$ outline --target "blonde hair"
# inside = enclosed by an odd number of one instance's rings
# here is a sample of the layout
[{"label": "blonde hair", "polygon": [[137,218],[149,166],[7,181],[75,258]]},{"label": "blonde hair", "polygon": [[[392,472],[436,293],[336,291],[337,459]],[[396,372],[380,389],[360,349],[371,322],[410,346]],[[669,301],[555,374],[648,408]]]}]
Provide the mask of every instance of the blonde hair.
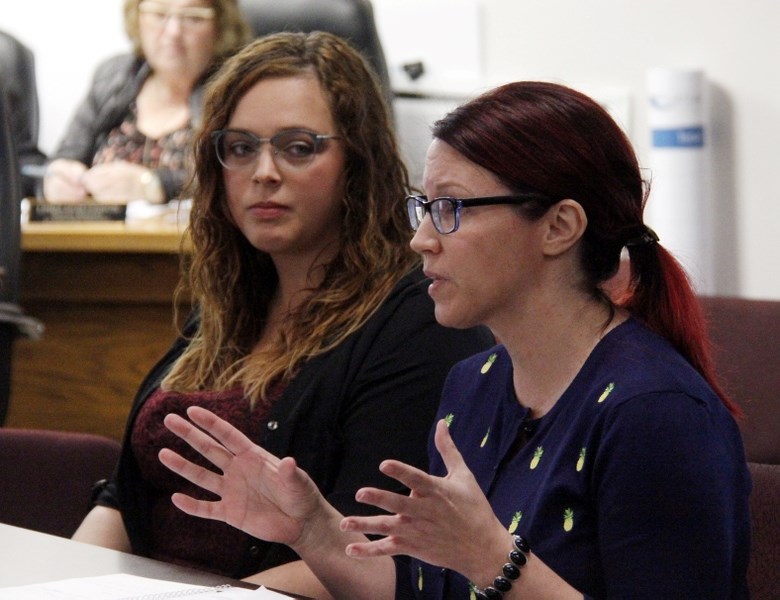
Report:
[{"label": "blonde hair", "polygon": [[[196,173],[191,195],[193,199],[190,226],[192,257],[179,293],[186,292],[186,283],[200,313],[200,323],[188,346],[164,380],[163,387],[180,391],[221,390],[241,385],[252,403],[269,400],[269,385],[290,380],[302,363],[335,347],[360,328],[385,299],[399,279],[418,263],[408,244],[411,232],[403,210],[403,199],[409,188],[408,174],[399,154],[387,107],[374,73],[359,53],[341,39],[325,32],[306,33],[279,33],[257,40],[226,62],[207,88],[203,124],[195,140]],[[270,300],[277,286],[277,275],[269,255],[254,248],[230,220],[221,169],[211,139],[212,132],[225,127],[239,100],[259,81],[271,77],[289,77],[314,74],[323,89],[345,151],[345,192],[342,200],[343,218],[338,255],[324,267],[322,283],[309,291],[306,300],[282,322],[280,336],[264,351],[252,353],[264,327]]]},{"label": "blonde hair", "polygon": [[[252,31],[238,5],[236,0],[211,0],[211,5],[216,12],[217,36],[215,47],[215,59],[221,59],[233,53],[252,39]],[[125,31],[133,46],[133,51],[140,57],[144,56],[141,46],[139,22],[139,5],[144,0],[125,0],[124,11]]]}]

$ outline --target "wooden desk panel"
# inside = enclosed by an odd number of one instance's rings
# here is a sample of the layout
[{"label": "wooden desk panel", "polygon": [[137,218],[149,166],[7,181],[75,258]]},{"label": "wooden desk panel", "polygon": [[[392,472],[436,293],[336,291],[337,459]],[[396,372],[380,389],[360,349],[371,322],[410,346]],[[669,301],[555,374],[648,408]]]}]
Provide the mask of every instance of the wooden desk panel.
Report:
[{"label": "wooden desk panel", "polygon": [[22,257],[21,290],[22,303],[27,304],[31,301],[40,302],[95,302],[137,304],[171,304],[175,287],[179,279],[179,257],[175,254],[166,253],[62,252],[25,252]]},{"label": "wooden desk panel", "polygon": [[184,226],[163,221],[143,221],[134,223],[112,222],[44,222],[22,223],[22,250],[27,251],[49,252],[56,251],[85,252],[106,252],[177,253],[180,249]]},{"label": "wooden desk panel", "polygon": [[6,424],[13,427],[29,427],[90,432],[121,440],[126,418],[136,391],[143,377],[167,349],[175,336],[170,305],[128,305],[81,303],[51,303],[31,302],[25,304],[26,311],[45,322],[46,330],[42,339],[37,341],[21,339],[14,343],[11,397]]},{"label": "wooden desk panel", "polygon": [[[149,243],[141,252],[136,247],[141,235],[138,231],[118,233],[112,242],[105,234],[106,226],[123,226],[115,223],[101,224],[101,228],[85,227],[81,224],[60,224],[47,230],[36,223],[32,234],[29,226],[24,228],[20,302],[26,313],[43,321],[46,328],[42,340],[18,339],[14,344],[10,403],[6,422],[7,426],[58,429],[92,432],[121,440],[132,400],[143,377],[168,348],[177,334],[173,319],[173,293],[179,277],[179,238],[169,236],[165,245],[160,245],[161,232],[147,231]],[[118,243],[126,233],[133,240],[124,251]],[[46,235],[54,250],[45,250],[39,244]]]}]

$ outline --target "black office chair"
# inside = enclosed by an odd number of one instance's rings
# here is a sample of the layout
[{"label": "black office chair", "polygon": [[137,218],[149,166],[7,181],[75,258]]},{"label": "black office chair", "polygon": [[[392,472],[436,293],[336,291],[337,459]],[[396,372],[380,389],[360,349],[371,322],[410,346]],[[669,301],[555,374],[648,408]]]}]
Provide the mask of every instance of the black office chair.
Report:
[{"label": "black office chair", "polygon": [[10,393],[11,359],[12,345],[17,329],[10,316],[14,309],[17,298],[18,274],[18,267],[20,259],[19,204],[20,199],[18,167],[15,147],[10,131],[4,94],[0,93],[0,426],[4,421]]},{"label": "black office chair", "polygon": [[346,39],[365,56],[376,72],[391,107],[393,97],[386,60],[374,19],[373,8],[369,0],[240,0],[238,4],[257,37],[280,31],[325,31]]},{"label": "black office chair", "polygon": [[[6,98],[11,133],[14,139],[20,168],[26,165],[42,165],[47,157],[38,149],[39,123],[39,105],[35,72],[35,61],[32,51],[10,34],[0,31],[0,87]],[[35,196],[37,179],[23,176],[20,181],[20,197]]]},{"label": "black office chair", "polygon": [[7,103],[4,94],[0,92],[0,425],[4,424],[10,393],[12,346],[14,339],[20,334],[35,338],[42,333],[42,325],[36,320],[24,315],[18,305],[19,275],[21,257],[20,230],[20,197],[19,176],[16,150],[9,123]]}]

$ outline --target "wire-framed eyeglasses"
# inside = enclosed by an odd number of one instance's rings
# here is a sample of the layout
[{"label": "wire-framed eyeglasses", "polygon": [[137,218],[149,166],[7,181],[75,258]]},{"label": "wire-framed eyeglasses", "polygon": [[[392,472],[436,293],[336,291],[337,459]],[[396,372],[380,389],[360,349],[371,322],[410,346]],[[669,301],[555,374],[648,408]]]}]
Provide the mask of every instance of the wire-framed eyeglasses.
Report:
[{"label": "wire-framed eyeglasses", "polygon": [[269,143],[277,166],[288,167],[296,169],[305,167],[313,161],[316,155],[324,151],[326,140],[339,139],[338,135],[320,134],[304,129],[295,129],[283,130],[268,138],[261,138],[247,131],[232,129],[215,130],[211,135],[219,162],[226,170],[255,169],[262,144]]},{"label": "wire-framed eyeglasses", "polygon": [[521,195],[514,195],[479,197],[457,199],[452,197],[441,197],[430,199],[422,195],[411,195],[406,197],[407,212],[412,230],[417,231],[426,213],[430,213],[435,230],[441,234],[449,234],[457,231],[460,225],[460,212],[463,207],[509,204],[519,205],[532,201],[547,198],[539,193],[530,193]]},{"label": "wire-framed eyeglasses", "polygon": [[177,17],[183,27],[195,29],[210,25],[215,18],[216,12],[213,7],[195,6],[176,7],[150,0],[143,0],[138,6],[139,12],[147,18],[152,25],[161,27],[167,23],[170,18]]}]

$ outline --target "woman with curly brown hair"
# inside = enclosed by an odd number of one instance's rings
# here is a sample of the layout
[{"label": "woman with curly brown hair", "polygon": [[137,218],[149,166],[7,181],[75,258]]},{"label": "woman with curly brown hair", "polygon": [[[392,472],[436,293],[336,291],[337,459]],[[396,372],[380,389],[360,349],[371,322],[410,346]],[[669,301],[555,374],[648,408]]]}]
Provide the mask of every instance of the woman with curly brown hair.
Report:
[{"label": "woman with curly brown hair", "polygon": [[446,373],[455,362],[493,343],[487,329],[453,330],[437,325],[419,264],[409,246],[411,234],[401,205],[408,190],[407,172],[399,156],[384,98],[367,63],[346,42],[325,33],[276,35],[256,41],[225,63],[208,88],[203,123],[195,141],[195,175],[190,230],[192,252],[184,285],[196,309],[182,337],[143,382],[129,420],[124,449],[115,480],[105,486],[75,538],[319,597],[319,585],[289,546],[264,542],[230,527],[186,516],[171,504],[170,495],[183,481],[160,466],[156,453],[177,440],[162,423],[164,415],[198,405],[215,411],[269,451],[294,458],[309,471],[323,494],[344,512],[362,511],[354,498],[358,488],[367,484],[402,491],[376,469],[388,455],[425,468],[427,438]]}]

